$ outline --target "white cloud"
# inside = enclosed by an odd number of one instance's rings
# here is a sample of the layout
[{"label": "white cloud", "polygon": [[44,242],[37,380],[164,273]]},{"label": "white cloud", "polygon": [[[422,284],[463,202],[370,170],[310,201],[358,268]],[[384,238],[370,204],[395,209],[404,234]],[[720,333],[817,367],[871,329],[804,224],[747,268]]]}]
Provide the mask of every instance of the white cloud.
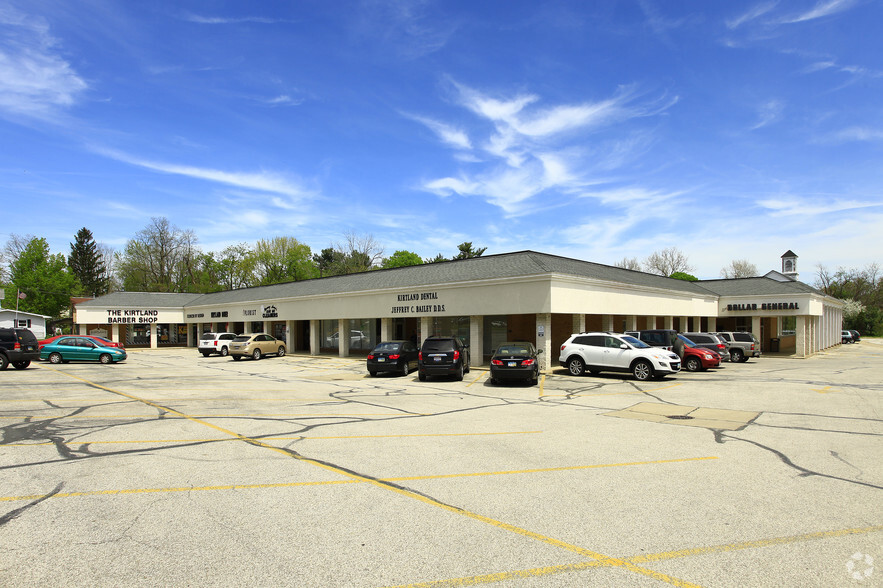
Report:
[{"label": "white cloud", "polygon": [[795,16],[782,20],[782,23],[787,24],[804,22],[829,16],[846,10],[855,4],[855,0],[826,0],[818,3],[810,10]]},{"label": "white cloud", "polygon": [[744,24],[755,20],[768,13],[775,8],[778,2],[764,2],[753,7],[738,17],[730,20],[726,21],[726,27],[732,30],[738,28]]},{"label": "white cloud", "polygon": [[883,130],[864,127],[851,127],[834,134],[834,139],[837,141],[847,142],[848,141],[883,141]]},{"label": "white cloud", "polygon": [[755,130],[767,126],[776,122],[781,118],[784,108],[784,104],[779,100],[772,99],[762,104],[757,108],[759,118],[758,122],[751,127],[751,130]]},{"label": "white cloud", "polygon": [[425,117],[405,114],[405,115],[414,120],[423,124],[431,130],[445,143],[456,148],[463,149],[471,149],[472,145],[466,132],[451,125]]},{"label": "white cloud", "polygon": [[59,54],[56,40],[50,35],[48,26],[42,18],[29,16],[10,7],[0,6],[0,25],[4,30],[4,44],[0,49],[0,110],[11,114],[43,119],[53,119],[65,108],[73,105],[80,94],[88,88],[87,84]]},{"label": "white cloud", "polygon": [[808,198],[792,196],[784,196],[780,197],[758,200],[757,204],[772,211],[771,216],[799,216],[808,217],[826,215],[833,213],[866,208],[883,207],[883,203],[877,202],[866,202],[855,200],[845,200],[829,199],[814,202]]},{"label": "white cloud", "polygon": [[163,173],[178,175],[214,182],[226,185],[282,195],[298,199],[309,197],[314,195],[312,191],[308,190],[297,184],[282,174],[264,171],[255,173],[231,172],[206,168],[150,161],[131,156],[117,151],[103,148],[93,148],[96,152],[116,160],[147,169]]}]

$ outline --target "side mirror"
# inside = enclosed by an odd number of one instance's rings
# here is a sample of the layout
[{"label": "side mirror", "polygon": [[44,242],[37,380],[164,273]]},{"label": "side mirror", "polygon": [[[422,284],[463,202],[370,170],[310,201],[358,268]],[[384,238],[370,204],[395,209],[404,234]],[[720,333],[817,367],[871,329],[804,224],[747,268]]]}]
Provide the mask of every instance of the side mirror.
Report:
[{"label": "side mirror", "polygon": [[537,351],[537,355],[541,354],[545,351],[542,349],[538,349]]},{"label": "side mirror", "polygon": [[625,343],[621,343],[620,348],[620,349],[625,350],[629,349],[629,346]]}]

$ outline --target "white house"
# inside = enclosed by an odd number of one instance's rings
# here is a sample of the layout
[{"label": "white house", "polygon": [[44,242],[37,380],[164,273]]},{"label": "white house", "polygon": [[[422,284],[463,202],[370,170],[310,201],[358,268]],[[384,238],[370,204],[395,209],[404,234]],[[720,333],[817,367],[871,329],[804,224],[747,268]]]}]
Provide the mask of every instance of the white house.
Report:
[{"label": "white house", "polygon": [[47,332],[46,321],[52,317],[10,309],[0,308],[0,327],[15,328],[26,328],[32,331],[38,340],[43,339],[47,337],[46,330]]}]

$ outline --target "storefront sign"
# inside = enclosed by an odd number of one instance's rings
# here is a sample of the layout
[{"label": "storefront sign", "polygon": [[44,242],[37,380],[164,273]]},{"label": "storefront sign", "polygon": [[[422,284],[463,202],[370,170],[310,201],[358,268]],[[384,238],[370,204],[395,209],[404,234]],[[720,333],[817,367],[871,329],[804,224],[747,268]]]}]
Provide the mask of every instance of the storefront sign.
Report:
[{"label": "storefront sign", "polygon": [[[445,304],[416,304],[414,305],[395,305],[391,307],[391,314],[420,314],[445,312]],[[397,295],[397,302],[402,302],[417,301],[424,302],[430,300],[439,300],[438,292],[413,292],[415,293],[401,294]]]},{"label": "storefront sign", "polygon": [[727,311],[751,311],[762,310],[766,311],[777,310],[800,310],[799,303],[793,302],[781,302],[779,303],[763,303],[759,305],[755,303],[747,304],[728,304],[726,308]]},{"label": "storefront sign", "polygon": [[159,312],[156,310],[111,310],[107,310],[109,324],[148,324],[158,322],[158,316]]},{"label": "storefront sign", "polygon": [[277,318],[278,316],[277,308],[273,305],[270,305],[262,307],[262,318]]},{"label": "storefront sign", "polygon": [[250,317],[257,316],[257,310],[243,310],[243,316]]},{"label": "storefront sign", "polygon": [[228,316],[228,311],[215,311],[211,312],[211,318],[227,318]]},{"label": "storefront sign", "polygon": [[188,319],[202,318],[206,315],[203,313],[194,313],[192,314],[187,314],[186,317]]}]

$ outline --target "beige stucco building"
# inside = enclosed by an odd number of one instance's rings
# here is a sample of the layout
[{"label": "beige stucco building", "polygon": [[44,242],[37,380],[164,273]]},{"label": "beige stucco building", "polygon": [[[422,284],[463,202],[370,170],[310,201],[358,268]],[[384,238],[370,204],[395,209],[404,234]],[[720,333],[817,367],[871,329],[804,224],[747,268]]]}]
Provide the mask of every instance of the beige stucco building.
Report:
[{"label": "beige stucco building", "polygon": [[129,346],[196,346],[199,334],[209,331],[266,332],[286,341],[290,352],[347,356],[365,354],[380,340],[413,338],[420,341],[432,334],[458,335],[469,344],[473,365],[482,365],[498,344],[511,339],[535,341],[546,368],[557,366],[559,346],[573,333],[590,330],[621,331],[671,327],[680,331],[752,331],[767,352],[772,346],[801,358],[840,343],[843,303],[797,280],[768,277],[691,282],[531,251],[481,257],[206,294],[183,294],[118,292],[77,304],[74,319],[81,333],[101,332]]}]

